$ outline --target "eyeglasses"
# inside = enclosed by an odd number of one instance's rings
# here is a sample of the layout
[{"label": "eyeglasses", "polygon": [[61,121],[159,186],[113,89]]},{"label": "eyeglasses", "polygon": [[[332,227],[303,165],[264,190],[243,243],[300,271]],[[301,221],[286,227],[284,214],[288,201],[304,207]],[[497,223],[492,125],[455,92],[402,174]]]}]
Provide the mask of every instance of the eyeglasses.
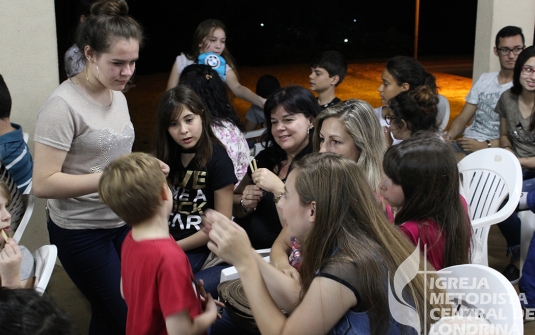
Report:
[{"label": "eyeglasses", "polygon": [[514,55],[517,55],[521,53],[524,49],[524,47],[515,47],[512,49],[511,49],[507,47],[500,47],[502,48],[497,48],[502,56],[507,56],[511,53],[509,52],[513,52]]},{"label": "eyeglasses", "polygon": [[393,120],[397,120],[397,117],[389,115],[384,116],[384,119],[387,125],[391,125],[392,121]]},{"label": "eyeglasses", "polygon": [[535,69],[529,66],[523,66],[521,69],[522,74],[527,76],[531,76],[535,71]]}]

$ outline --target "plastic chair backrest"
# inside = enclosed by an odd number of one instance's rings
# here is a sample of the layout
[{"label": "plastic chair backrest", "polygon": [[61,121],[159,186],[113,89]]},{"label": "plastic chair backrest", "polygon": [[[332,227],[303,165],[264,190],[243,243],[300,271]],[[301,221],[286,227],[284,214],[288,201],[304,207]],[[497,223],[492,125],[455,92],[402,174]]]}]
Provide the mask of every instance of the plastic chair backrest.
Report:
[{"label": "plastic chair backrest", "polygon": [[[462,185],[469,208],[475,243],[472,248],[472,263],[488,265],[488,256],[487,247],[490,225],[502,222],[511,215],[516,208],[520,197],[522,186],[522,172],[518,159],[509,151],[499,148],[489,148],[476,151],[462,159],[458,164],[459,172],[461,176]],[[503,205],[507,198],[508,202]]]},{"label": "plastic chair backrest", "polygon": [[32,194],[30,194],[32,187],[32,182],[26,187],[26,188],[22,196],[25,203],[25,207],[24,214],[19,224],[14,233],[13,238],[17,243],[19,243],[32,215],[35,203],[35,196]]},{"label": "plastic chair backrest", "polygon": [[48,284],[50,279],[56,262],[57,254],[57,247],[54,245],[44,245],[35,251],[33,255],[35,260],[35,283],[34,288],[38,293],[43,294]]},{"label": "plastic chair backrest", "polygon": [[439,127],[439,128],[441,132],[445,130],[449,122],[450,116],[450,106],[449,102],[446,97],[442,95],[438,95],[439,99],[439,102],[437,106],[438,112],[437,120],[440,122]]},{"label": "plastic chair backrest", "polygon": [[[10,227],[11,231],[15,231],[19,225],[23,217],[25,211],[26,205],[25,199],[23,195],[19,190],[14,180],[9,172],[6,167],[0,159],[0,180],[4,182],[7,186],[10,192],[11,200],[7,207],[7,209],[11,215],[11,225]],[[30,184],[28,186],[31,190]]]},{"label": "plastic chair backrest", "polygon": [[496,328],[494,329],[503,331],[503,334],[516,334],[521,335],[524,333],[523,320],[523,314],[519,298],[515,289],[509,281],[499,272],[487,266],[476,264],[464,264],[445,268],[435,273],[439,278],[440,285],[437,281],[437,286],[445,289],[448,295],[448,298],[454,301],[453,310],[453,315],[458,315],[483,318]]}]

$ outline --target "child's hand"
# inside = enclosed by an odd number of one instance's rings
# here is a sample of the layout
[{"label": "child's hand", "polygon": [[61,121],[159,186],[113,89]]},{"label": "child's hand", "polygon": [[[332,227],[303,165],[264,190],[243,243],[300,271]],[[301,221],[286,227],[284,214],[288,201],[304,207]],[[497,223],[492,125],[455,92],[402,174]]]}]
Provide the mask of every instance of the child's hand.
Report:
[{"label": "child's hand", "polygon": [[[201,278],[198,282],[198,288],[200,293],[202,304],[203,311],[204,309],[205,311],[209,300],[213,300],[210,294],[207,294],[207,293],[204,288],[204,283],[202,279]],[[214,300],[214,303],[216,304],[216,307],[224,308],[225,306],[222,302]],[[217,317],[217,318],[221,319],[221,315],[218,310]]]},{"label": "child's hand", "polygon": [[0,254],[0,275],[2,286],[12,288],[20,288],[20,271],[22,260],[22,255],[18,246],[14,239],[9,238]]},{"label": "child's hand", "polygon": [[222,302],[218,300],[214,300],[215,305],[216,303],[217,311],[217,319],[222,319],[223,308],[225,308],[225,304]]},{"label": "child's hand", "polygon": [[208,295],[207,293],[205,305],[203,306],[204,312],[205,313],[210,316],[211,322],[215,322],[216,318],[221,318],[221,316],[218,312],[217,304],[215,303],[220,303],[215,301],[214,300],[209,293]]},{"label": "child's hand", "polygon": [[165,163],[162,161],[158,159],[157,159],[159,163],[161,169],[165,176],[167,177],[170,171],[170,167]]}]

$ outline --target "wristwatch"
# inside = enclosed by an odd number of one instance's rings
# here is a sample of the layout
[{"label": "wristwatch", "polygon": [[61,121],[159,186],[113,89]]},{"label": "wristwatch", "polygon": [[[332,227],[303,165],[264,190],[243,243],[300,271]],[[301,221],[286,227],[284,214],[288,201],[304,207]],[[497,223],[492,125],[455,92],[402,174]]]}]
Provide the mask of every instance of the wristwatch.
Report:
[{"label": "wristwatch", "polygon": [[490,140],[486,139],[488,140],[484,140],[487,142],[488,149],[489,148],[491,147],[491,143]]},{"label": "wristwatch", "polygon": [[278,203],[278,202],[280,199],[284,194],[284,192],[282,192],[276,196],[274,196],[273,200],[275,204]]}]

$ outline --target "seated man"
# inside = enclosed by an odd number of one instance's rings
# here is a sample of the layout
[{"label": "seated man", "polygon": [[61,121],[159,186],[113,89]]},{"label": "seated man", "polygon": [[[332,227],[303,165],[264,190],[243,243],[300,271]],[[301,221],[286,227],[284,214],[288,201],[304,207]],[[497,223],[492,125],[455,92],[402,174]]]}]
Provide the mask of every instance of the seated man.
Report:
[{"label": "seated man", "polygon": [[33,161],[28,147],[23,138],[22,126],[10,122],[10,117],[12,101],[9,91],[1,74],[0,76],[0,156],[2,161],[13,178],[20,192],[23,193],[26,188],[30,183],[32,178]]},{"label": "seated man", "polygon": [[[503,28],[497,33],[494,50],[494,54],[498,57],[500,64],[500,72],[483,73],[472,87],[466,98],[466,103],[461,112],[452,122],[445,137],[446,140],[454,140],[452,144],[457,153],[458,161],[466,155],[478,150],[490,147],[499,147],[499,118],[494,109],[501,94],[512,86],[513,72],[517,57],[524,48],[524,36],[520,27],[508,26]],[[464,137],[454,139],[464,132]],[[466,129],[465,127],[472,120],[471,124]]]}]

